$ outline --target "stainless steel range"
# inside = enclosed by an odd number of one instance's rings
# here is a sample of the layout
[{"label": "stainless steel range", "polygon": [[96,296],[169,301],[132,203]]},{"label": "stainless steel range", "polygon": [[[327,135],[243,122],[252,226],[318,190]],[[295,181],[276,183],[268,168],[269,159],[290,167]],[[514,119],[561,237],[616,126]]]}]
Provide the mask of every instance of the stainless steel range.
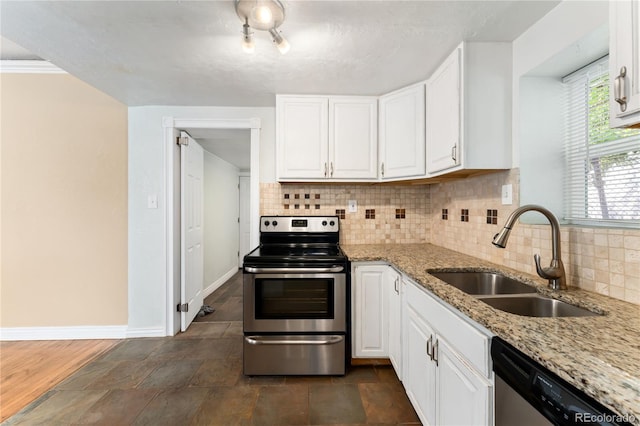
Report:
[{"label": "stainless steel range", "polygon": [[347,259],[339,247],[339,220],[337,216],[263,216],[260,222],[260,246],[244,257],[244,344],[244,375],[345,375],[347,347],[348,269]]}]

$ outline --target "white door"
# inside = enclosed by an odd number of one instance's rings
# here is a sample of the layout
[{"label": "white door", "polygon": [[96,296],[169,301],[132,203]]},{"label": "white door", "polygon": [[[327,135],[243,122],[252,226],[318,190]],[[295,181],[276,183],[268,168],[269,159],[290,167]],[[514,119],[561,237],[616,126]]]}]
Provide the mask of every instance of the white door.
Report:
[{"label": "white door", "polygon": [[252,248],[250,242],[250,176],[240,176],[239,179],[239,236],[239,267],[242,267],[243,262],[243,258]]},{"label": "white door", "polygon": [[186,138],[186,143],[182,142],[180,151],[181,159],[181,303],[181,331],[185,332],[203,304],[203,274],[204,270],[203,259],[203,172],[204,164],[202,147],[185,132],[181,132],[181,138]]}]

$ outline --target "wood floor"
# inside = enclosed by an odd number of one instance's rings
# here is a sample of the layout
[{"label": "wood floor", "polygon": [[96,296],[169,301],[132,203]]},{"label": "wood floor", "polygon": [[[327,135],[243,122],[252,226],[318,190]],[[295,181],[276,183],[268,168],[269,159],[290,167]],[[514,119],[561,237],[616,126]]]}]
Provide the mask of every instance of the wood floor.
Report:
[{"label": "wood floor", "polygon": [[120,340],[67,340],[63,341],[34,341],[0,342],[0,422],[5,420],[58,384],[67,377],[98,356],[118,344]]}]

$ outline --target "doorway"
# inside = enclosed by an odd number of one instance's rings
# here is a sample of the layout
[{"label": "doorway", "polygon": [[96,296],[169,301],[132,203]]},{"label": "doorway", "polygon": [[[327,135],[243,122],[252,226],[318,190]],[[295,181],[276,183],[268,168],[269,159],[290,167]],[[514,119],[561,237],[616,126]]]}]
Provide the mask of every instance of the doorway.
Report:
[{"label": "doorway", "polygon": [[[176,308],[180,303],[180,278],[181,274],[180,265],[180,227],[181,223],[180,212],[180,148],[175,142],[181,130],[186,131],[196,140],[205,141],[201,144],[207,146],[206,139],[225,139],[225,131],[227,136],[235,131],[244,131],[245,136],[248,136],[249,154],[248,162],[249,170],[244,170],[242,174],[248,175],[248,243],[250,248],[257,246],[259,230],[259,156],[260,120],[255,118],[222,120],[218,119],[176,119],[172,117],[164,117],[163,122],[167,152],[167,192],[166,197],[168,205],[167,232],[168,237],[167,246],[167,252],[166,331],[166,335],[174,335],[180,331],[180,313]],[[215,284],[211,285],[205,281],[206,290],[215,290]],[[236,271],[240,254],[236,252],[234,256]],[[240,172],[236,178],[238,193],[240,184]],[[236,244],[240,239],[239,231],[236,235]],[[234,208],[239,209],[239,197]],[[217,135],[217,138],[208,138],[212,135]]]}]

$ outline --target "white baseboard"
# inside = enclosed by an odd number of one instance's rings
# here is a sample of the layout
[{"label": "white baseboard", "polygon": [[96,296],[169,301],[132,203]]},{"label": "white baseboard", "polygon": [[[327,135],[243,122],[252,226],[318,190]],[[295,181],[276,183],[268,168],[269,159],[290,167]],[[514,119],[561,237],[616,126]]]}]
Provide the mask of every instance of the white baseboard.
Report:
[{"label": "white baseboard", "polygon": [[58,327],[4,327],[0,328],[0,341],[6,341],[31,340],[72,340],[95,339],[123,339],[127,337],[127,325],[120,326],[80,326]]},{"label": "white baseboard", "polygon": [[166,332],[164,328],[139,328],[135,329],[129,328],[126,333],[126,338],[130,338],[153,337],[165,337],[167,336]]},{"label": "white baseboard", "polygon": [[227,281],[237,273],[239,269],[235,267],[231,269],[221,277],[208,286],[203,290],[203,297],[205,298],[219,288],[223,284]]}]

